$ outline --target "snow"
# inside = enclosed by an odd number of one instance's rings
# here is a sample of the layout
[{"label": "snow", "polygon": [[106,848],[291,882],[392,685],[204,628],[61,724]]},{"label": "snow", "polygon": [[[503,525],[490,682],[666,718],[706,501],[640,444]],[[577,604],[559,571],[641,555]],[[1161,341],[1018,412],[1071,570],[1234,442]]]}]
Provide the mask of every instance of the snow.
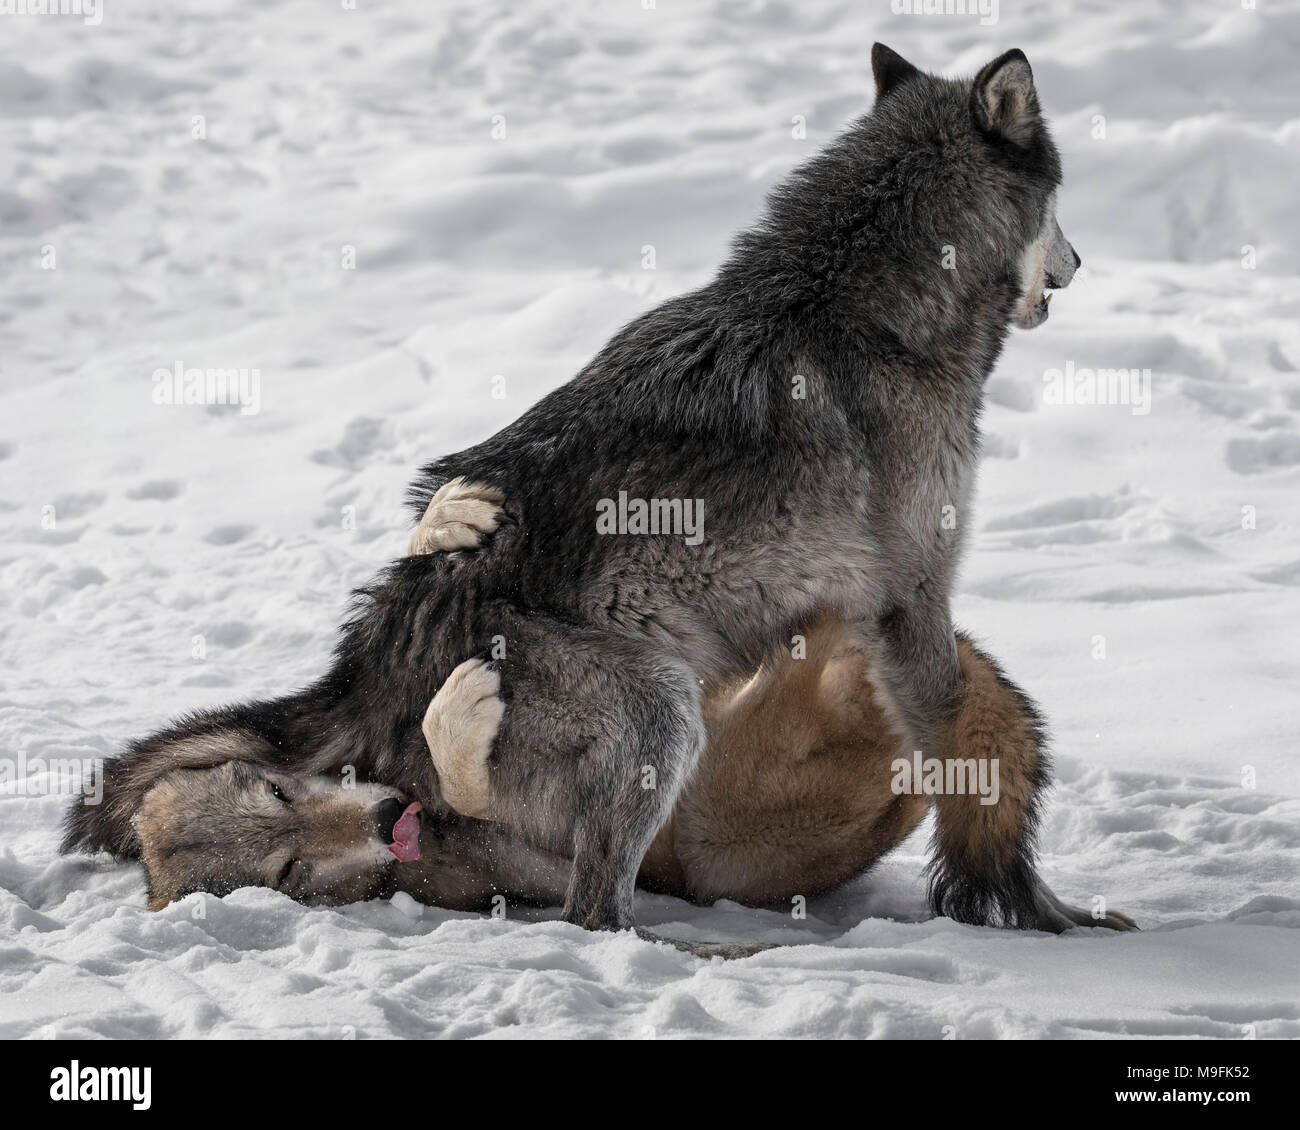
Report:
[{"label": "snow", "polygon": [[[0,758],[102,758],[182,710],[291,689],[321,671],[348,593],[406,545],[402,490],[417,463],[484,438],[568,376],[629,316],[705,280],[769,186],[870,102],[869,45],[880,38],[920,66],[967,74],[1011,45],[1027,51],[1067,165],[1059,218],[1086,263],[1042,329],[1014,336],[990,385],[987,458],[957,613],[1048,713],[1060,765],[1042,852],[1045,877],[1067,902],[1103,897],[1146,927],[1142,934],[1023,935],[927,919],[920,884],[925,835],[914,836],[874,874],[809,903],[808,917],[642,896],[641,921],[678,937],[791,942],[743,962],[703,961],[629,937],[588,935],[544,913],[502,921],[395,902],[310,910],[263,889],[146,912],[137,868],[55,853],[66,776],[41,772],[0,800],[0,1036],[481,1036],[1272,1037],[1300,1035],[1300,779],[1296,625],[1300,620],[1300,230],[1293,207],[1300,174],[1300,4],[1290,2],[1002,3],[995,25],[964,16],[907,16],[845,0],[619,3],[390,2],[166,5],[110,0],[100,27],[68,17],[0,16]],[[260,369],[260,411],[153,404],[151,374],[177,365]],[[1047,403],[1043,373],[1067,366],[1151,369],[1151,408]]]}]

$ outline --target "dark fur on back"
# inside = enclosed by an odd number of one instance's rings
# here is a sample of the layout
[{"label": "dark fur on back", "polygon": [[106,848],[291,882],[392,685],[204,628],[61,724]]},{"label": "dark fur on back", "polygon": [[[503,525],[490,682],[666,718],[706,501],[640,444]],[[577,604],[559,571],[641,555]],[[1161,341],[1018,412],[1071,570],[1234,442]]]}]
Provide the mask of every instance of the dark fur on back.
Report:
[{"label": "dark fur on back", "polygon": [[[819,378],[810,384],[808,409],[869,440],[880,415],[892,413],[888,389],[862,378],[898,364],[926,380],[981,383],[995,362],[1020,283],[1017,265],[1006,250],[1027,244],[1042,222],[1044,201],[1061,179],[1059,156],[1044,126],[1022,147],[978,129],[970,118],[971,83],[921,74],[896,88],[822,152],[772,190],[765,215],[739,237],[713,283],[658,306],[619,331],[581,373],[483,444],[428,464],[412,488],[410,503],[418,515],[438,485],[454,475],[499,483],[538,526],[537,498],[599,465],[635,472],[639,463],[658,471],[643,454],[646,443],[719,444],[741,452],[755,448],[771,462],[807,441],[826,447],[837,436],[791,412],[791,375],[800,361]],[[958,270],[942,268],[944,246],[958,248]]]}]

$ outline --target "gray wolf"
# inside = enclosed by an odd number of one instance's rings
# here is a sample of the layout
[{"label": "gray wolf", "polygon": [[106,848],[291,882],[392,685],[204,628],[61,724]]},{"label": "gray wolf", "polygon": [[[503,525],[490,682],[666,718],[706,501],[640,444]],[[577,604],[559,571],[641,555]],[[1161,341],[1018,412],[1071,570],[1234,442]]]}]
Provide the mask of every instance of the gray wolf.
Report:
[{"label": "gray wolf", "polygon": [[[631,927],[635,877],[701,758],[707,698],[765,668],[827,617],[867,662],[861,673],[906,748],[934,753],[954,720],[963,678],[948,602],[971,509],[984,384],[1012,325],[1031,328],[1047,318],[1047,288],[1067,285],[1078,261],[1051,212],[1062,172],[1023,52],[1007,51],[967,81],[924,74],[879,44],[873,51],[875,107],[774,191],[762,221],[739,236],[714,280],[624,326],[578,375],[484,443],[427,465],[411,489],[417,514],[456,477],[503,494],[502,521],[483,552],[418,555],[391,564],[361,596],[325,676],[309,688],[278,699],[199,713],[136,743],[108,768],[103,805],[74,807],[64,845],[139,854],[132,818],[149,786],[167,769],[242,760],[309,776],[354,767],[363,777],[400,788],[431,812],[447,812],[420,728],[429,701],[461,661],[498,652],[504,713],[492,749],[493,814],[533,848],[573,859],[563,917],[591,929]],[[1021,799],[1002,813],[997,846],[972,842],[969,806],[938,804],[933,908],[964,920],[1060,930],[1061,917],[1033,865],[1036,777],[1007,781],[1002,793]],[[604,536],[592,521],[601,500],[619,497],[704,500],[709,529],[697,546],[674,537]]]}]

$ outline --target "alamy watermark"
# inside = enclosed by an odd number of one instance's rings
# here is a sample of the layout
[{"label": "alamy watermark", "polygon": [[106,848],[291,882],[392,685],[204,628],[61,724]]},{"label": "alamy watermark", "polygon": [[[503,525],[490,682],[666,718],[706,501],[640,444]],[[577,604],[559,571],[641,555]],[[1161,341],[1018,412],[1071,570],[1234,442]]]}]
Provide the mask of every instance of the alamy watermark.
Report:
[{"label": "alamy watermark", "polygon": [[21,750],[16,757],[0,758],[0,798],[7,796],[82,796],[87,804],[96,805],[102,801],[104,792],[104,762],[102,758],[55,758],[29,757]]},{"label": "alamy watermark", "polygon": [[891,0],[890,9],[894,15],[939,16],[978,16],[980,25],[989,26],[996,24],[999,17],[999,0]]},{"label": "alamy watermark", "polygon": [[134,1110],[148,1110],[151,1106],[151,1067],[117,1067],[81,1065],[75,1058],[67,1067],[55,1067],[50,1073],[51,1083],[49,1094],[51,1101],[95,1101],[130,1102]]},{"label": "alamy watermark", "polygon": [[0,16],[54,16],[58,17],[73,16],[80,17],[87,26],[99,26],[103,20],[103,7],[102,0],[0,0]]},{"label": "alamy watermark", "polygon": [[152,403],[162,405],[239,405],[241,415],[255,415],[260,411],[261,399],[260,391],[261,375],[259,368],[185,368],[181,360],[176,360],[171,368],[156,368],[152,375]]},{"label": "alamy watermark", "polygon": [[1139,369],[1096,369],[1077,367],[1073,361],[1067,361],[1064,369],[1052,368],[1045,370],[1042,377],[1044,383],[1043,402],[1048,405],[1129,406],[1134,416],[1146,416],[1151,410],[1152,372],[1149,368]]},{"label": "alamy watermark", "polygon": [[897,758],[891,764],[891,791],[896,795],[979,795],[981,805],[995,805],[999,798],[999,761],[995,758],[946,759],[924,758],[921,751],[916,750],[911,759]]},{"label": "alamy watermark", "polygon": [[683,537],[686,545],[699,545],[704,539],[704,499],[657,499],[629,498],[627,491],[619,491],[617,500],[603,497],[596,504],[597,517],[596,530],[600,535],[622,534]]}]

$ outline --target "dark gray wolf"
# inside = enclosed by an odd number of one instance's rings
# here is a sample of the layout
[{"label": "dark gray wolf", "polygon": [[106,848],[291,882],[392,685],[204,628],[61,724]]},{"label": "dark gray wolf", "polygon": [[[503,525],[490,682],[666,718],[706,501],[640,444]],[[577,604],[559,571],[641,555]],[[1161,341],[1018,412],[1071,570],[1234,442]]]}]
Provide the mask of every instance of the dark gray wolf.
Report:
[{"label": "dark gray wolf", "polygon": [[[400,788],[434,812],[446,810],[420,729],[431,697],[464,659],[497,653],[506,708],[491,754],[493,813],[531,847],[573,859],[563,916],[590,929],[631,926],[635,876],[696,766],[705,743],[704,700],[719,689],[751,677],[828,618],[868,661],[863,676],[907,748],[935,752],[952,722],[963,684],[948,600],[970,511],[984,385],[1011,324],[1032,328],[1047,316],[1046,288],[1067,285],[1077,262],[1051,211],[1061,170],[1023,53],[1009,50],[967,81],[930,76],[878,44],[874,50],[875,108],[774,192],[762,222],[741,235],[713,282],[645,314],[617,333],[584,370],[487,442],[424,467],[411,492],[420,513],[438,489],[457,477],[503,491],[505,520],[481,553],[419,555],[392,564],[363,595],[338,644],[332,668],[317,684],[284,698],[197,714],[136,744],[106,772],[104,804],[73,809],[65,845],[139,854],[133,818],[147,789],[168,768],[241,760],[312,776],[352,766],[362,776]],[[935,910],[968,921],[1058,930],[1067,922],[1033,868],[1033,834],[1041,777],[1035,772],[1005,785],[993,844],[968,805],[939,805],[931,894]],[[594,520],[608,499],[703,500],[708,532],[696,545],[674,536],[606,535]]]}]

